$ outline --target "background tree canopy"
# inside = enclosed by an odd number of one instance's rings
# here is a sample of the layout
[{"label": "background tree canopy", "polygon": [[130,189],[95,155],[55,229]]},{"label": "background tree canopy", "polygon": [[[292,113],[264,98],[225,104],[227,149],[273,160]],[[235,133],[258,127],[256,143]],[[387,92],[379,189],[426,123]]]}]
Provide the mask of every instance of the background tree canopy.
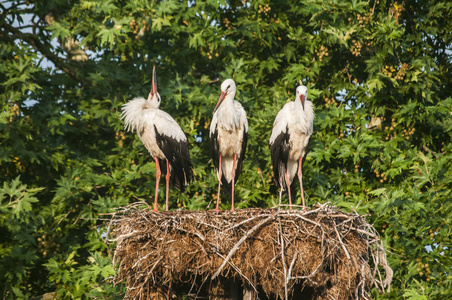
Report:
[{"label": "background tree canopy", "polygon": [[[295,87],[302,81],[309,89],[309,99],[314,103],[316,116],[309,154],[304,167],[304,184],[308,205],[328,202],[349,211],[353,206],[381,232],[395,276],[390,294],[373,293],[376,299],[449,299],[452,292],[451,248],[452,190],[452,1],[425,1],[341,1],[337,0],[277,1],[243,1],[44,0],[2,1],[0,19],[0,106],[0,292],[3,299],[27,298],[54,291],[59,298],[102,297],[121,297],[124,287],[112,285],[108,279],[113,275],[112,248],[104,243],[107,229],[104,213],[139,200],[151,202],[155,183],[155,165],[136,135],[125,132],[119,116],[121,105],[136,96],[147,96],[150,90],[152,67],[156,66],[162,108],[176,119],[188,136],[195,177],[186,194],[180,194],[172,187],[170,209],[202,210],[215,201],[217,180],[210,157],[208,130],[222,79],[233,78],[237,84],[237,98],[247,110],[250,129],[248,148],[241,176],[236,187],[237,207],[271,207],[278,203],[278,193],[273,183],[268,142],[274,117],[286,102],[294,99]],[[229,209],[229,199],[224,197],[221,209]],[[162,188],[159,203],[163,206],[164,192]]]}]

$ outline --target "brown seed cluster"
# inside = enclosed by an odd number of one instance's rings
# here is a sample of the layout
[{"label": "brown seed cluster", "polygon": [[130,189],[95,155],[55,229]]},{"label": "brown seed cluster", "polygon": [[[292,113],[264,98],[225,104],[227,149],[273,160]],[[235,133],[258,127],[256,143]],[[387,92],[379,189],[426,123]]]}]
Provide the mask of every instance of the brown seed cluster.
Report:
[{"label": "brown seed cluster", "polygon": [[223,22],[224,26],[228,29],[231,29],[232,28],[232,24],[231,23],[228,19],[229,18],[224,18],[222,22]]},{"label": "brown seed cluster", "polygon": [[374,172],[377,178],[380,178],[380,183],[384,183],[382,182],[387,181],[387,178],[385,172],[380,173],[377,169],[374,169]]},{"label": "brown seed cluster", "polygon": [[136,19],[132,19],[129,23],[129,25],[132,30],[134,34],[137,34],[139,29],[139,24],[137,24]]},{"label": "brown seed cluster", "polygon": [[382,68],[382,73],[391,79],[394,75],[394,79],[397,80],[403,80],[406,75],[406,72],[408,68],[408,64],[405,63],[396,67],[392,65],[387,65]]},{"label": "brown seed cluster", "polygon": [[259,5],[258,13],[263,13],[264,15],[268,15],[268,13],[271,9],[269,5],[267,4],[265,5]]},{"label": "brown seed cluster", "polygon": [[129,23],[129,25],[132,30],[133,34],[134,34],[136,39],[140,38],[146,31],[150,30],[150,24],[147,23],[145,19],[140,20],[142,21],[137,22],[136,19],[132,19]]},{"label": "brown seed cluster", "polygon": [[315,52],[319,59],[319,61],[322,61],[322,59],[324,56],[328,56],[329,55],[328,53],[328,49],[322,45],[318,48],[320,49],[315,49]]},{"label": "brown seed cluster", "polygon": [[121,148],[123,145],[123,143],[126,138],[125,137],[124,131],[119,131],[121,132],[116,132],[115,135],[115,139],[118,140],[118,144]]},{"label": "brown seed cluster", "polygon": [[334,106],[336,105],[336,101],[335,101],[334,97],[330,97],[332,98],[325,98],[325,104],[326,108],[329,108],[330,106]]},{"label": "brown seed cluster", "polygon": [[392,131],[396,128],[397,124],[395,119],[393,117],[391,120],[391,125],[389,129],[391,131]]},{"label": "brown seed cluster", "polygon": [[57,243],[56,240],[57,238],[61,238],[61,234],[48,234],[44,233],[42,236],[37,238],[37,246],[38,252],[39,252],[45,257],[52,253],[56,252],[60,252],[60,244],[62,243]]},{"label": "brown seed cluster", "polygon": [[403,80],[406,75],[406,72],[408,68],[408,65],[409,64],[405,63],[400,66],[399,67],[397,71],[396,76],[394,78],[397,80]]},{"label": "brown seed cluster", "polygon": [[20,106],[15,103],[16,102],[11,101],[9,102],[11,117],[9,119],[10,124],[14,119],[15,117],[20,115]]},{"label": "brown seed cluster", "polygon": [[352,42],[353,44],[351,50],[352,54],[357,57],[361,54],[362,45],[360,41],[354,40]]},{"label": "brown seed cluster", "polygon": [[[423,262],[420,258],[416,258],[417,266],[418,266],[416,269],[419,273],[420,276],[428,276],[433,272],[430,269],[429,264]],[[426,281],[430,281],[430,278],[426,277]],[[434,235],[433,231],[432,233],[431,231],[430,235]]]},{"label": "brown seed cluster", "polygon": [[389,225],[383,224],[382,227],[381,232],[384,233],[386,229],[386,227],[390,227],[390,223]]},{"label": "brown seed cluster", "polygon": [[387,77],[392,78],[393,75],[396,70],[393,66],[389,66],[387,65],[382,69],[382,73],[387,76]]},{"label": "brown seed cluster", "polygon": [[210,60],[213,58],[213,54],[216,58],[217,57],[220,55],[217,53],[211,53],[214,51],[210,52],[207,52],[208,59]]},{"label": "brown seed cluster", "polygon": [[410,127],[412,128],[404,129],[402,134],[400,135],[403,137],[407,140],[409,140],[411,136],[415,133],[415,129],[414,127]]},{"label": "brown seed cluster", "polygon": [[[401,136],[407,140],[409,140],[411,136],[415,133],[416,129],[412,126],[411,127],[405,128],[403,130],[401,134]],[[391,122],[391,126],[389,127],[389,131],[393,131],[395,130],[397,126],[397,123],[394,117],[393,119],[392,117]],[[388,139],[387,137],[386,139]]]},{"label": "brown seed cluster", "polygon": [[363,15],[357,14],[357,19],[360,27],[366,27],[372,20],[372,15],[371,11],[365,15]]},{"label": "brown seed cluster", "polygon": [[388,14],[392,16],[394,19],[398,19],[397,20],[396,24],[399,24],[399,19],[404,9],[404,3],[398,4],[398,2],[392,3],[389,9]]},{"label": "brown seed cluster", "polygon": [[[210,60],[214,57],[212,56],[219,57],[219,53],[218,52],[214,52],[214,51],[215,50],[211,49],[211,45],[212,44],[208,43],[207,48],[208,48],[206,53],[209,60]],[[204,52],[204,48],[202,46],[200,49],[201,52]]]},{"label": "brown seed cluster", "polygon": [[14,102],[10,102],[10,110],[13,115],[18,115],[20,114],[20,110],[18,105],[15,103]]}]

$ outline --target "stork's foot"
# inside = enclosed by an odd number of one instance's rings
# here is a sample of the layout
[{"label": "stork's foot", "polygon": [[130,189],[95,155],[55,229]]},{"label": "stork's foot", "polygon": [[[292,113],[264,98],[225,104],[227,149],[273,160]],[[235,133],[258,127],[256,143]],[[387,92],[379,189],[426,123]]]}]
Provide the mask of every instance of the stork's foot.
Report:
[{"label": "stork's foot", "polygon": [[214,208],[216,209],[207,210],[207,212],[215,212],[217,214],[220,212],[222,212],[222,210],[218,208]]}]

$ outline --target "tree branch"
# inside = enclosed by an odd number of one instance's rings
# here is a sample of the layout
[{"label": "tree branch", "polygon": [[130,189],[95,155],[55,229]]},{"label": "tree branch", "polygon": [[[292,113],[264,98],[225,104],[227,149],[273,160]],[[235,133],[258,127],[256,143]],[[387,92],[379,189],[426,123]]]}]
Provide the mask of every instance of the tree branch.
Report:
[{"label": "tree branch", "polygon": [[39,37],[33,34],[21,32],[19,29],[15,28],[9,24],[5,23],[4,26],[6,32],[10,32],[13,40],[18,39],[22,40],[30,45],[53,63],[57,68],[61,70],[67,74],[76,81],[80,82],[85,85],[90,83],[87,80],[77,75],[77,69],[75,66],[68,63],[59,57],[51,51],[49,46],[40,41]]}]

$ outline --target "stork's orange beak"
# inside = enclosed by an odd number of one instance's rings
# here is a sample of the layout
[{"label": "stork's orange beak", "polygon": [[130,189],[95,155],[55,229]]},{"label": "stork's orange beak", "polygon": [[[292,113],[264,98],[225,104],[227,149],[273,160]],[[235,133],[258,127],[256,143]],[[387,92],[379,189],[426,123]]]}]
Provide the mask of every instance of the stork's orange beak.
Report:
[{"label": "stork's orange beak", "polygon": [[218,108],[223,101],[226,95],[226,94],[227,93],[222,91],[220,95],[219,99],[216,106],[214,110],[214,114]]},{"label": "stork's orange beak", "polygon": [[152,82],[151,93],[150,91],[152,97],[154,95],[157,93],[157,83],[156,78],[155,65],[153,68],[152,78]]},{"label": "stork's orange beak", "polygon": [[304,95],[300,95],[300,98],[303,109],[304,111],[304,105],[305,99]]}]

